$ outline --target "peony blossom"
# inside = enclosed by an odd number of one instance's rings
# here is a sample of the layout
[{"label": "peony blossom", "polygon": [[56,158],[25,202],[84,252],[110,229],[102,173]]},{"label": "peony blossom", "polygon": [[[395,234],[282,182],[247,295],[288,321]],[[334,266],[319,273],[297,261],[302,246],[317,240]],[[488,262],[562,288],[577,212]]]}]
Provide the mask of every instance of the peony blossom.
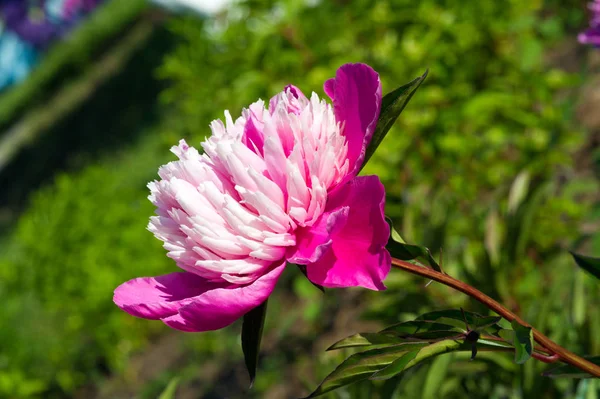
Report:
[{"label": "peony blossom", "polygon": [[169,255],[183,271],[157,277],[136,278],[123,284],[115,290],[114,301],[123,310],[137,317],[161,320],[170,327],[185,331],[208,331],[227,326],[267,299],[288,262],[302,266],[308,279],[323,287],[347,287],[360,286],[374,290],[386,289],[383,282],[390,269],[390,256],[385,248],[389,235],[389,227],[384,219],[385,191],[377,176],[357,176],[379,116],[381,101],[381,87],[378,74],[369,66],[362,64],[345,64],[337,70],[336,77],[325,82],[324,89],[333,102],[333,106],[313,93],[309,99],[297,88],[290,85],[266,104],[260,100],[250,105],[236,121],[225,111],[225,123],[219,120],[211,123],[212,136],[202,143],[203,155],[183,140],[172,150],[179,159],[161,167],[158,172],[161,180],[149,183],[150,199],[157,209],[148,227],[163,244]]}]

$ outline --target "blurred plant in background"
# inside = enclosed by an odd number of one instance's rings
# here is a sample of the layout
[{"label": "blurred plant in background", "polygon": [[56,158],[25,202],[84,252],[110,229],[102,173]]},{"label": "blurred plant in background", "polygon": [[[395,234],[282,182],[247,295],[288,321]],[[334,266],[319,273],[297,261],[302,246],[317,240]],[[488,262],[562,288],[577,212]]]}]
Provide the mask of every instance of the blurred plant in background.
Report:
[{"label": "blurred plant in background", "polygon": [[[430,68],[429,76],[364,172],[380,175],[390,195],[387,212],[406,241],[428,245],[438,259],[442,247],[444,269],[503,301],[552,338],[577,352],[600,353],[600,311],[584,307],[600,301],[597,285],[575,267],[566,250],[600,254],[598,156],[592,133],[579,128],[573,114],[579,87],[589,82],[575,38],[585,21],[580,1],[447,2],[435,0],[327,1],[245,0],[208,20],[186,15],[161,20],[114,75],[106,78],[94,96],[76,100],[69,115],[34,125],[39,134],[31,146],[11,160],[0,173],[4,233],[0,239],[0,292],[3,298],[0,358],[0,396],[17,397],[156,397],[176,375],[180,397],[241,397],[246,381],[234,327],[230,336],[186,336],[172,343],[165,327],[129,318],[111,305],[112,290],[121,281],[146,273],[165,273],[175,270],[152,235],[144,229],[152,210],[145,183],[154,177],[170,146],[183,137],[195,145],[209,132],[208,123],[228,108],[234,114],[258,97],[267,98],[290,82],[323,95],[320,83],[345,62],[366,61],[382,74],[384,93]],[[262,371],[249,397],[286,397],[309,391],[349,352],[320,354],[323,349],[349,333],[377,329],[380,325],[406,320],[426,310],[460,305],[477,312],[477,305],[435,284],[425,288],[422,281],[394,272],[387,281],[391,295],[321,293],[290,274],[284,283],[306,301],[286,297],[281,289],[267,320]],[[403,378],[381,383],[362,383],[329,397],[417,398],[448,397],[572,397],[597,393],[598,383],[542,379],[538,363],[516,367],[509,358],[480,356],[476,359],[441,357]],[[104,24],[90,20],[72,33],[81,39],[53,47],[28,80],[0,96],[0,143],[16,122],[28,121],[28,110],[58,109],[61,83],[85,76],[96,58],[110,53],[122,35],[150,18],[139,1],[126,4],[113,0],[97,11]],[[151,371],[139,364],[155,364]]]},{"label": "blurred plant in background", "polygon": [[0,16],[4,30],[0,32],[1,67],[0,72],[0,89],[24,79],[28,74],[39,58],[39,53],[45,50],[54,42],[64,38],[67,32],[73,28],[103,0],[40,0],[36,1],[26,0],[1,0],[0,5]]}]

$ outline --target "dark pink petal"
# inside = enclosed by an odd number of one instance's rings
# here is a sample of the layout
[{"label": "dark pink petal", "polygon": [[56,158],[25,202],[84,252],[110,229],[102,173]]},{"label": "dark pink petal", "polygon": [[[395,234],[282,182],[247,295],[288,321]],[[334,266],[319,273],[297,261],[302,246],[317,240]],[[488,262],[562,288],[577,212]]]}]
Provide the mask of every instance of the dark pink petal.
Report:
[{"label": "dark pink petal", "polygon": [[349,211],[346,222],[340,230],[331,235],[332,243],[329,251],[327,251],[314,263],[307,265],[307,275],[312,282],[325,287],[343,287],[360,286],[375,290],[381,290],[385,289],[383,281],[389,272],[391,265],[390,253],[385,249],[390,232],[384,217],[385,193],[384,187],[377,176],[361,176],[351,180],[331,193],[328,199],[326,212],[333,212],[337,209],[349,207]]},{"label": "dark pink petal", "polygon": [[333,101],[336,118],[338,122],[344,125],[344,133],[348,142],[348,157],[350,164],[350,177],[355,176],[360,168],[365,156],[365,152],[374,132],[380,112],[382,92],[379,76],[369,65],[359,64],[344,64],[337,70],[335,78],[327,80],[324,85],[325,92]]},{"label": "dark pink petal", "polygon": [[209,283],[204,279],[194,274],[186,272],[178,272],[160,276],[137,278],[121,284],[115,291],[113,299],[116,305],[131,315],[143,318],[158,320],[176,314],[179,308],[189,303],[196,297],[207,291],[217,288],[221,288],[231,284],[227,283]]},{"label": "dark pink petal", "polygon": [[233,285],[206,290],[194,298],[191,302],[180,308],[177,314],[161,319],[165,324],[176,329],[189,332],[197,332],[215,330],[225,327],[237,320],[249,311],[264,302],[272,292],[275,285],[285,266],[285,261],[250,284],[242,286]]},{"label": "dark pink petal", "polygon": [[296,246],[289,250],[287,258],[289,262],[301,265],[305,265],[316,262],[331,247],[332,243],[331,236],[341,229],[347,221],[349,211],[349,207],[340,207],[330,212],[326,212],[321,215],[318,220],[313,226],[298,228],[295,233],[296,237]]},{"label": "dark pink petal", "polygon": [[252,113],[250,117],[244,127],[244,133],[242,137],[242,143],[244,144],[253,151],[261,156],[264,156],[264,139],[262,131],[262,122],[257,119]]}]

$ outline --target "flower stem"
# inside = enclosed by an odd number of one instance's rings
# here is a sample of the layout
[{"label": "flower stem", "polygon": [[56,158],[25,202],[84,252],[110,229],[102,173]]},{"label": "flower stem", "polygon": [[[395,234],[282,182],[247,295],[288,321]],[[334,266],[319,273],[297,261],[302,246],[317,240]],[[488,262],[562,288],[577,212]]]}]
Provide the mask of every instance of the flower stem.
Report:
[{"label": "flower stem", "polygon": [[600,366],[597,365],[573,353],[557,344],[544,335],[501,304],[475,288],[446,274],[421,266],[397,259],[392,258],[392,265],[406,271],[438,282],[461,292],[478,301],[507,320],[512,322],[514,319],[521,324],[532,328],[534,340],[540,345],[547,349],[557,356],[563,362],[571,365],[596,377],[600,377]]}]

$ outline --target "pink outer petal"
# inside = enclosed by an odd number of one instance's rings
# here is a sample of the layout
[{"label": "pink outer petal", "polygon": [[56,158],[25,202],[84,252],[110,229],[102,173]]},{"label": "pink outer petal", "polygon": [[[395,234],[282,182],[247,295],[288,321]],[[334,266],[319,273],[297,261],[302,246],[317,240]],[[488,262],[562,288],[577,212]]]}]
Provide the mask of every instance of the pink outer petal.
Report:
[{"label": "pink outer petal", "polygon": [[345,224],[347,220],[349,212],[349,207],[341,207],[330,212],[326,212],[321,215],[318,220],[313,226],[309,227],[300,228],[295,231],[297,246],[289,249],[287,259],[289,262],[301,265],[306,265],[315,262],[322,257],[324,253],[328,251],[332,244],[331,236],[341,229]]},{"label": "pink outer petal", "polygon": [[390,232],[384,217],[385,193],[384,187],[377,176],[364,176],[353,179],[330,194],[326,212],[331,212],[344,207],[349,207],[347,221],[342,228],[331,236],[332,242],[330,250],[324,253],[322,257],[314,263],[307,265],[307,275],[312,282],[325,287],[340,287],[361,286],[369,289],[378,290],[386,289],[383,282],[391,267],[391,260],[389,252],[385,248]]},{"label": "pink outer petal", "polygon": [[210,283],[201,277],[187,272],[177,272],[161,276],[137,278],[121,284],[115,291],[113,299],[116,305],[131,315],[143,318],[156,320],[176,314],[179,308],[191,302],[194,297],[212,289],[225,287],[230,283]]},{"label": "pink outer petal", "polygon": [[350,164],[349,178],[354,177],[358,172],[364,159],[366,150],[374,132],[380,112],[382,92],[379,76],[370,66],[363,64],[345,64],[338,69],[335,78],[327,80],[324,85],[324,91],[333,100],[335,113],[337,121],[344,125],[344,133],[348,142],[348,157]]},{"label": "pink outer petal", "polygon": [[228,326],[252,309],[264,302],[272,292],[275,285],[285,266],[285,261],[248,285],[223,287],[208,290],[197,296],[188,304],[180,308],[177,314],[161,320],[169,326],[176,329],[189,332],[196,332],[214,330]]}]

